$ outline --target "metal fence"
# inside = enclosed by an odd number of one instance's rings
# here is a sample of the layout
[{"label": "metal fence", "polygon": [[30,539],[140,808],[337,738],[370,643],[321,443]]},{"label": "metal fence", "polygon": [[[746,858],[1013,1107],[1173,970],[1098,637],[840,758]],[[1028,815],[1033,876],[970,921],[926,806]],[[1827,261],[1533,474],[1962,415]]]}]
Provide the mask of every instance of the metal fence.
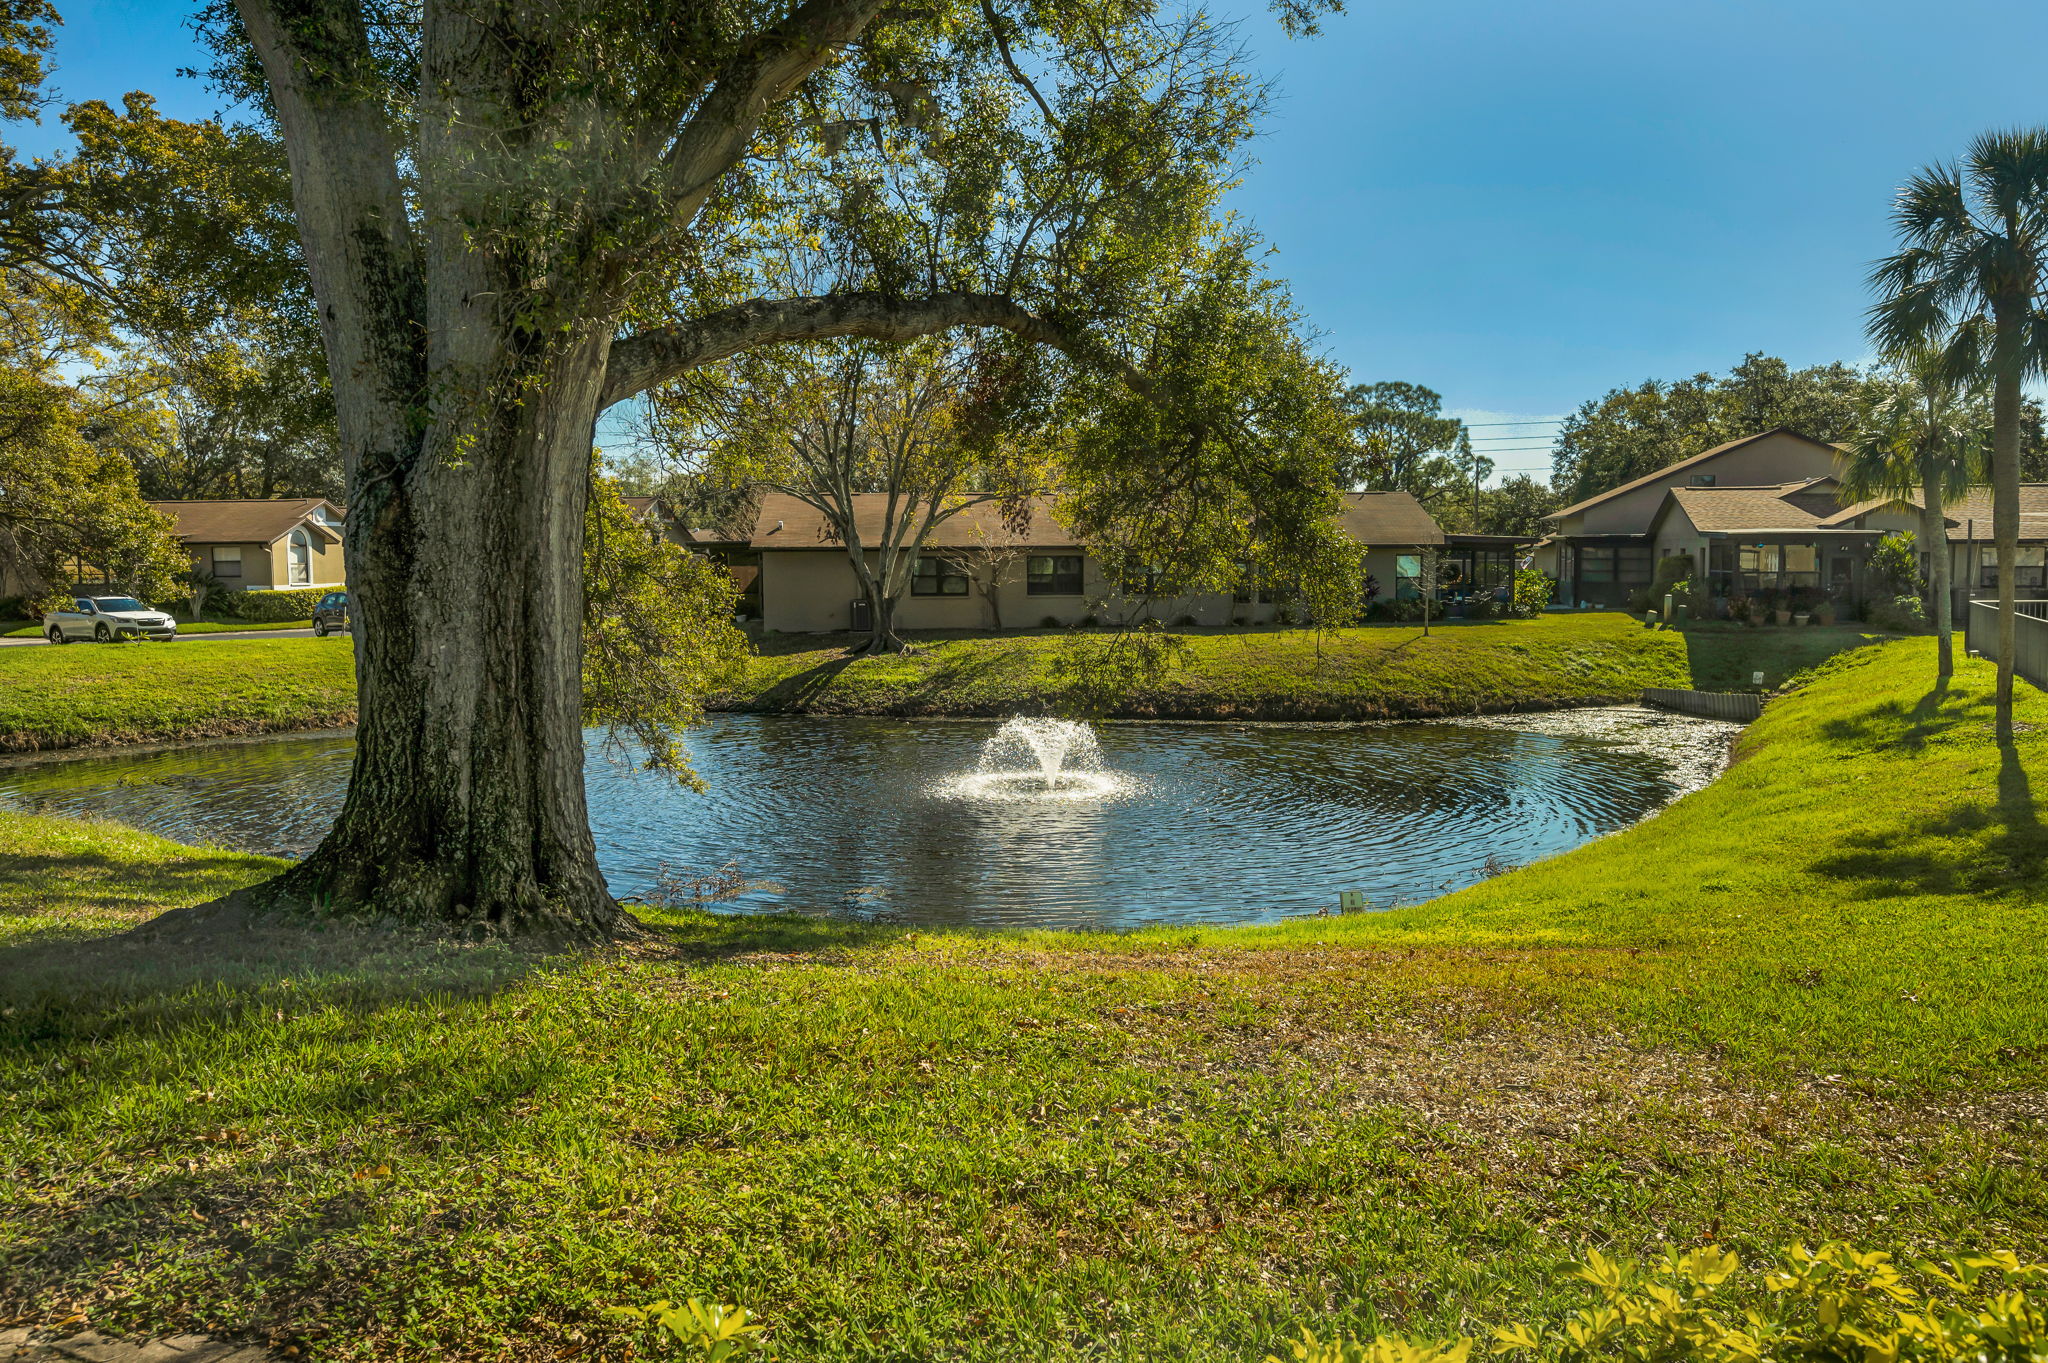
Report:
[{"label": "metal fence", "polygon": [[[2037,688],[2048,690],[2048,600],[2016,601],[2014,672]],[[1972,598],[1964,626],[1966,649],[1996,661],[1998,655],[1998,601]]]}]

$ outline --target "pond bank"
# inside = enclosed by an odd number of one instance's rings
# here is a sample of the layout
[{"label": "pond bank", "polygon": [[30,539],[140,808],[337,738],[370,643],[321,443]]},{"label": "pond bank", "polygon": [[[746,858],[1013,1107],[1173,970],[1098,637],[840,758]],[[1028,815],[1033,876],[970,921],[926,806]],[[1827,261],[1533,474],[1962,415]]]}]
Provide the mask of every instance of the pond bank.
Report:
[{"label": "pond bank", "polygon": [[[1303,630],[1186,631],[1186,657],[1154,677],[1122,677],[1097,654],[1114,640],[1107,632],[1036,631],[920,638],[912,656],[852,658],[842,636],[764,638],[744,684],[713,702],[713,709],[758,713],[983,717],[1062,712],[1102,718],[1314,721],[1431,718],[1634,703],[1646,688],[1745,689],[1760,670],[1769,689],[1834,653],[1877,638],[1850,628],[1650,631],[1618,612],[1438,627],[1426,638],[1417,626],[1370,626],[1321,634]],[[0,649],[0,754],[339,728],[356,720],[352,643],[338,638],[208,642],[202,649],[140,644]]]},{"label": "pond bank", "polygon": [[846,636],[765,638],[744,686],[716,700],[716,708],[747,712],[903,716],[1079,713],[1104,718],[1304,721],[1438,718],[1633,703],[1650,688],[1749,689],[1758,671],[1767,690],[1836,653],[1879,638],[1856,629],[1651,631],[1617,611],[1435,627],[1427,637],[1414,625],[1378,625],[1332,631],[1249,629],[1176,631],[1187,651],[1157,674],[1119,674],[1113,633],[1062,631],[920,636],[908,656],[851,657]]}]

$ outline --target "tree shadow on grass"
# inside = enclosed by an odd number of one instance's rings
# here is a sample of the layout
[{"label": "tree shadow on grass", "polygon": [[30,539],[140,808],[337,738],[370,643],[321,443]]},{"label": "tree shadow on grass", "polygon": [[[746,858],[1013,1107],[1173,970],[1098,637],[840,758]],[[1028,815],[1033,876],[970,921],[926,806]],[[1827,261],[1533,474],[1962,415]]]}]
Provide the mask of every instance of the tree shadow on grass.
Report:
[{"label": "tree shadow on grass", "polygon": [[1992,802],[1966,804],[1935,818],[1896,825],[1845,839],[1840,849],[1813,862],[1809,868],[1817,874],[1858,883],[1860,895],[1870,898],[1920,894],[1965,895],[1995,894],[2027,885],[2039,886],[2048,867],[2048,829],[2043,826],[2027,774],[2016,746],[2006,745],[2000,749],[1996,796]]},{"label": "tree shadow on grass", "polygon": [[1940,679],[1910,707],[1896,699],[1866,706],[1823,722],[1820,732],[1828,741],[1870,748],[1889,748],[1918,753],[1934,740],[1963,725],[1986,719],[1983,695],[1956,687],[1952,679]]},{"label": "tree shadow on grass", "polygon": [[841,654],[774,683],[754,696],[745,708],[772,710],[800,710],[830,688],[841,672],[858,660],[857,655]]},{"label": "tree shadow on grass", "polygon": [[489,998],[533,973],[577,960],[572,954],[507,944],[460,942],[405,926],[386,927],[282,920],[229,932],[154,937],[135,932],[99,937],[49,936],[0,948],[0,1051],[42,1044],[59,1045],[136,1029],[168,1034],[191,1026],[214,1026],[283,1009],[297,1014],[315,1006],[364,1015],[429,996],[450,1000]]}]

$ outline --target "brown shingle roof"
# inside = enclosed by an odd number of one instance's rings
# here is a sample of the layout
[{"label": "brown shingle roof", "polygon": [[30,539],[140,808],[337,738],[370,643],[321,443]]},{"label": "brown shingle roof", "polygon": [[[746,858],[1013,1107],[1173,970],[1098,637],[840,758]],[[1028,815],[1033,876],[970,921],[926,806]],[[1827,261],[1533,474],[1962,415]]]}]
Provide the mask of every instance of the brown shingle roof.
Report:
[{"label": "brown shingle roof", "polygon": [[[1838,484],[1831,478],[1817,478],[1790,483],[1751,487],[1685,486],[1669,489],[1666,505],[1675,504],[1683,509],[1696,528],[1702,531],[1765,530],[1797,530],[1829,527],[1840,508]],[[1663,517],[1662,506],[1652,524]]]},{"label": "brown shingle roof", "polygon": [[[1014,539],[997,503],[982,503],[955,514],[940,525],[926,542],[933,549],[1016,544],[1033,548],[1078,548],[1081,543],[1053,517],[1050,498],[1031,498],[1028,527]],[[1442,545],[1445,536],[1426,510],[1407,492],[1348,492],[1339,518],[1347,532],[1367,546]],[[788,493],[768,492],[762,500],[749,546],[755,550],[839,548],[840,544],[821,512]],[[858,494],[855,500],[856,529],[865,545],[879,541],[886,500],[883,494]]]},{"label": "brown shingle roof", "polygon": [[[1981,486],[1943,504],[1948,540],[1963,543],[1973,537],[1982,542],[1992,538],[1992,494],[1990,488]],[[2032,483],[2020,486],[2020,538],[2032,541],[2048,540],[2048,484]],[[1846,507],[1822,523],[1829,526],[1843,524],[1876,510],[1896,506],[1918,511],[1923,502],[1918,495],[1876,497]]]},{"label": "brown shingle roof", "polygon": [[[148,504],[172,518],[176,535],[188,543],[271,543],[289,532],[317,508],[324,508],[337,523],[343,516],[342,508],[323,498],[290,499],[198,500],[156,501]],[[330,530],[315,524],[314,528],[331,540],[339,538]]]},{"label": "brown shingle roof", "polygon": [[1543,519],[1554,520],[1571,515],[1617,496],[1654,484],[1667,477],[1734,449],[1776,434],[1786,434],[1832,451],[1838,447],[1814,439],[1789,427],[1780,426],[1727,442],[1604,492],[1600,493],[1547,515]]},{"label": "brown shingle roof", "polygon": [[[1033,498],[1027,530],[1014,538],[1004,522],[1000,506],[994,502],[975,505],[948,518],[926,540],[928,547],[939,548],[1018,543],[1033,548],[1076,548],[1078,543],[1051,515],[1049,498]],[[790,494],[770,491],[762,498],[749,544],[755,550],[841,548],[841,544],[822,513]],[[888,498],[880,493],[855,495],[855,529],[865,546],[879,543]]]},{"label": "brown shingle roof", "polygon": [[1442,545],[1445,541],[1443,531],[1410,492],[1402,491],[1347,493],[1345,505],[1339,514],[1340,523],[1353,538],[1367,546]]},{"label": "brown shingle roof", "polygon": [[[1960,498],[1946,502],[1943,513],[1948,524],[1948,538],[1955,543],[1973,537],[1986,542],[1992,538],[1992,493],[1989,487],[1976,487]],[[2019,491],[2020,539],[2032,541],[2048,540],[2048,484],[2021,484]]]},{"label": "brown shingle roof", "polygon": [[1818,526],[1821,517],[1785,499],[1783,486],[1766,487],[1695,488],[1685,487],[1671,489],[1668,495],[1686,514],[1696,528],[1702,531],[1782,529],[1810,529]]}]

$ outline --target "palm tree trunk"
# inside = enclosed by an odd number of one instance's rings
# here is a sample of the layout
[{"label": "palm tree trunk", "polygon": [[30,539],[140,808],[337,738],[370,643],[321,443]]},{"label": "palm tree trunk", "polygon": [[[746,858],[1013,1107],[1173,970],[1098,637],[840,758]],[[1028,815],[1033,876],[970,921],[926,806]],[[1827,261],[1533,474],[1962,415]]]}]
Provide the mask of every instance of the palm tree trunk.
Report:
[{"label": "palm tree trunk", "polygon": [[1938,643],[1937,678],[1946,679],[1954,675],[1951,574],[1949,549],[1940,481],[1930,464],[1923,464],[1923,541],[1928,547],[1930,589]]},{"label": "palm tree trunk", "polygon": [[2019,363],[2007,361],[2007,354],[2017,348],[2019,319],[2009,319],[2001,313],[1997,320],[1999,363],[1994,383],[1993,408],[1993,528],[1999,575],[1998,597],[1999,613],[1996,706],[1996,740],[2003,746],[2013,742],[2013,698],[2016,645],[2016,567],[2019,525],[2021,378]]}]

